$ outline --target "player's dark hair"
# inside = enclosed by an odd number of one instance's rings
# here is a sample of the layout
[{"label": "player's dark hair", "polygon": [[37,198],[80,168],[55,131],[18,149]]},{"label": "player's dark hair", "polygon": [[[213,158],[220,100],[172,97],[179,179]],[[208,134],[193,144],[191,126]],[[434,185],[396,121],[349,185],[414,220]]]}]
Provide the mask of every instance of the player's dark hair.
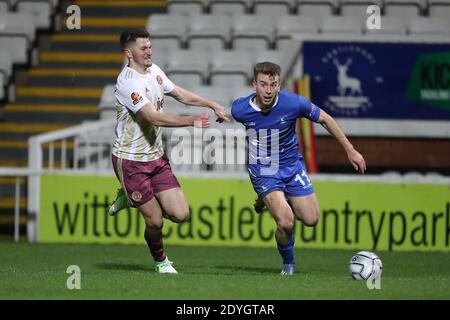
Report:
[{"label": "player's dark hair", "polygon": [[134,29],[130,29],[126,30],[121,34],[120,38],[120,42],[122,49],[126,47],[131,43],[133,43],[139,38],[150,38],[150,34],[144,29],[140,29],[136,28]]},{"label": "player's dark hair", "polygon": [[255,64],[253,72],[254,72],[254,80],[258,79],[257,78],[257,75],[261,73],[273,77],[277,75],[280,76],[281,74],[281,67],[277,64],[266,61]]}]

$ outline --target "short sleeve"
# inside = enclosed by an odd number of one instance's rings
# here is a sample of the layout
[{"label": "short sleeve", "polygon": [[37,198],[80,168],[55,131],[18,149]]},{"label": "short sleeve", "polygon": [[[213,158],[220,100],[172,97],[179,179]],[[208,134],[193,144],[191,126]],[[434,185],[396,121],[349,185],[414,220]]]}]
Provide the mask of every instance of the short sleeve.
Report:
[{"label": "short sleeve", "polygon": [[154,66],[162,80],[162,84],[163,88],[165,94],[170,93],[174,88],[174,84],[166,75],[157,65],[154,65]]},{"label": "short sleeve", "polygon": [[234,119],[238,122],[241,122],[238,116],[238,109],[237,111],[238,105],[238,101],[241,99],[237,99],[232,103],[231,110],[231,114]]},{"label": "short sleeve", "polygon": [[116,89],[116,97],[119,101],[122,104],[132,111],[133,113],[137,113],[145,104],[149,103],[149,101],[145,94],[145,88],[143,84],[135,80],[131,79],[124,82],[118,82]]},{"label": "short sleeve", "polygon": [[317,122],[319,118],[320,114],[320,108],[313,103],[309,100],[301,96],[298,96],[299,100],[299,117],[304,117],[312,121]]}]

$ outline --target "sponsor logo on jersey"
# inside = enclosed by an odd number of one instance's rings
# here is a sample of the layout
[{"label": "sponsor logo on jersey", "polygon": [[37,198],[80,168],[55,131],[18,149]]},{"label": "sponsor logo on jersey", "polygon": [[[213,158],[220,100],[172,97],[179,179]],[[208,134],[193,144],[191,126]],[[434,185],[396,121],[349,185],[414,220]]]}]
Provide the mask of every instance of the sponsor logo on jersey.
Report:
[{"label": "sponsor logo on jersey", "polygon": [[131,97],[133,105],[135,105],[144,99],[136,92],[133,92],[131,95]]},{"label": "sponsor logo on jersey", "polygon": [[159,85],[162,85],[163,84],[163,80],[162,80],[161,76],[157,75],[156,78],[157,81]]}]

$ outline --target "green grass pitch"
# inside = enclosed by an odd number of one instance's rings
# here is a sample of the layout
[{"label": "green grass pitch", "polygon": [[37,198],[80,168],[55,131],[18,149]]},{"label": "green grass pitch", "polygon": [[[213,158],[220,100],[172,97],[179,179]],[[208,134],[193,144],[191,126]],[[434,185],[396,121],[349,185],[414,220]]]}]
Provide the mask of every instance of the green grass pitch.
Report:
[{"label": "green grass pitch", "polygon": [[[61,245],[0,243],[0,299],[215,299],[256,299],[267,300],[286,299],[290,300],[309,299],[450,299],[450,253],[423,253],[378,252],[384,264],[380,290],[368,290],[365,282],[352,280],[348,271],[348,261],[355,252],[346,250],[306,250],[296,249],[297,273],[291,277],[280,277],[280,259],[275,248],[234,248],[167,246],[166,251],[179,272],[179,275],[159,275],[154,272],[152,260],[145,245]],[[69,276],[66,272],[68,265],[78,265],[81,270],[81,290],[67,290],[66,283]]]}]

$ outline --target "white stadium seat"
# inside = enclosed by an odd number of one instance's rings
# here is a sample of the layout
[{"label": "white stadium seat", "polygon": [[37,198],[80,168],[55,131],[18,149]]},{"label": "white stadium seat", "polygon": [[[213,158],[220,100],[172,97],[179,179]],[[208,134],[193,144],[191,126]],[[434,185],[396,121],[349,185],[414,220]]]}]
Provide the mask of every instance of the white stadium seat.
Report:
[{"label": "white stadium seat", "polygon": [[409,19],[413,19],[421,15],[421,12],[425,6],[427,0],[385,0],[385,15],[389,16],[402,17]]},{"label": "white stadium seat", "polygon": [[[226,108],[228,108],[231,106],[232,98],[229,86],[214,86],[210,85],[206,86],[196,86],[189,89],[193,92],[209,99],[216,101]],[[196,109],[199,111],[203,111],[203,109]]]},{"label": "white stadium seat", "polygon": [[0,48],[0,100],[3,100],[5,97],[5,89],[7,85],[12,74],[12,69],[13,63],[10,55],[8,51],[4,49]]},{"label": "white stadium seat", "polygon": [[255,14],[260,15],[272,16],[277,17],[284,15],[288,15],[294,11],[295,4],[296,0],[254,0],[253,9]]},{"label": "white stadium seat", "polygon": [[237,15],[242,15],[248,13],[251,6],[253,0],[211,0],[209,8],[211,14],[221,14],[230,16]]},{"label": "white stadium seat", "polygon": [[249,55],[247,51],[242,51],[234,50],[232,51],[222,51],[216,52],[211,62],[210,80],[212,85],[227,85],[231,86],[242,85],[249,85],[252,75],[253,58]]},{"label": "white stadium seat", "polygon": [[99,103],[100,119],[114,118],[116,115],[116,109],[115,107],[116,99],[114,91],[115,91],[115,84],[108,84],[103,87],[102,95]]},{"label": "white stadium seat", "polygon": [[325,17],[322,22],[320,28],[322,33],[337,34],[362,34],[363,23],[359,18],[338,16],[331,16],[329,17]]},{"label": "white stadium seat", "polygon": [[339,3],[338,0],[297,0],[296,9],[298,14],[307,16],[311,16],[321,18],[325,16],[329,16],[334,15],[336,8]]},{"label": "white stadium seat", "polygon": [[219,15],[208,14],[192,17],[189,21],[188,28],[187,43],[189,48],[198,49],[216,50],[225,49],[229,41],[229,35],[231,31],[231,24],[232,22],[231,17],[224,15]]},{"label": "white stadium seat", "polygon": [[270,17],[253,15],[243,15],[241,16],[235,16],[233,20],[232,37],[231,35],[232,47],[235,49],[269,49],[273,41],[274,21]]},{"label": "white stadium seat", "polygon": [[40,29],[50,29],[52,22],[52,17],[55,9],[53,3],[45,0],[18,0],[16,6],[17,13],[18,12],[28,13],[33,15],[35,19],[36,27]]},{"label": "white stadium seat", "polygon": [[191,50],[182,50],[170,51],[168,59],[166,72],[170,79],[176,83],[183,83],[187,82],[192,83],[192,85],[205,83],[208,76],[210,56],[209,51],[201,50],[189,49]]},{"label": "white stadium seat", "polygon": [[163,70],[165,70],[166,69],[169,55],[173,50],[173,48],[168,47],[160,46],[158,42],[159,40],[157,39],[152,42],[152,61],[157,65]]},{"label": "white stadium seat", "polygon": [[28,13],[2,13],[0,16],[0,20],[4,27],[0,31],[0,47],[8,50],[13,60],[13,63],[22,64],[26,64],[28,61],[28,53],[35,39],[36,33],[36,28],[34,22],[34,17]]},{"label": "white stadium seat", "polygon": [[202,14],[204,12],[206,1],[200,0],[167,0],[166,3],[167,12],[170,14],[174,14],[187,16],[196,15]]},{"label": "white stadium seat", "polygon": [[9,1],[5,0],[0,0],[0,13],[5,13],[11,11],[11,7],[10,6]]},{"label": "white stadium seat", "polygon": [[342,16],[346,16],[359,17],[366,20],[369,15],[367,12],[367,8],[372,5],[377,5],[380,9],[380,13],[383,7],[383,0],[341,0],[341,9],[340,11]]},{"label": "white stadium seat", "polygon": [[290,43],[293,36],[297,35],[310,34],[317,34],[319,31],[316,18],[308,16],[292,15],[294,16],[286,16],[279,18],[275,26],[275,45],[277,49],[284,48],[286,45],[286,43]]},{"label": "white stadium seat", "polygon": [[285,50],[257,50],[259,51],[255,51],[254,58],[254,64],[261,62],[267,61],[275,63],[279,65],[280,65],[281,69],[285,71],[286,71],[293,59],[292,52],[293,51]]},{"label": "white stadium seat", "polygon": [[429,16],[432,17],[441,17],[450,20],[450,1],[446,0],[429,0]]},{"label": "white stadium seat", "polygon": [[11,75],[12,73],[13,61],[10,54],[6,49],[0,48],[0,73],[3,78],[7,81]]},{"label": "white stadium seat", "polygon": [[0,77],[0,100],[2,100],[6,98],[5,93],[5,89],[6,83],[3,78],[4,77]]},{"label": "white stadium seat", "polygon": [[231,87],[231,92],[232,92],[234,97],[233,101],[237,99],[238,98],[245,97],[255,92],[253,86],[233,86],[235,87]]},{"label": "white stadium seat", "polygon": [[381,21],[381,29],[367,29],[367,27],[364,23],[364,31],[368,34],[379,34],[386,35],[390,34],[395,35],[407,35],[407,20],[403,18],[399,17],[382,16],[380,21]]},{"label": "white stadium seat", "polygon": [[442,18],[438,18],[418,17],[420,18],[413,19],[409,21],[409,32],[412,36],[414,34],[417,35],[450,35],[450,28],[448,20]]},{"label": "white stadium seat", "polygon": [[151,39],[160,39],[159,43],[164,43],[168,46],[175,48],[181,48],[184,42],[187,29],[188,22],[187,17],[175,15],[158,14],[154,14],[149,16],[147,23],[146,30],[150,33]]}]

